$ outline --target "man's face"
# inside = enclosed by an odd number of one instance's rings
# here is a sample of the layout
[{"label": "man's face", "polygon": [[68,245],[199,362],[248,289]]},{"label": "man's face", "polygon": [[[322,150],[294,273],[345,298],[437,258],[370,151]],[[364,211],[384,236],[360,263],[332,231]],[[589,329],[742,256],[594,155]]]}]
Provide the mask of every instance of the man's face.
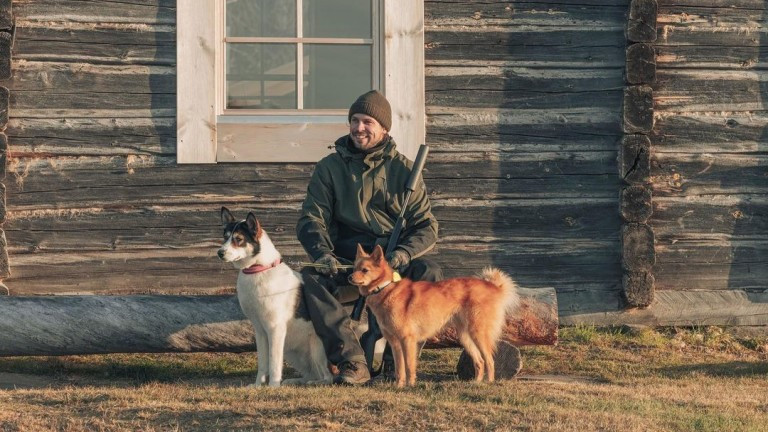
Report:
[{"label": "man's face", "polygon": [[386,136],[388,132],[375,118],[361,113],[357,113],[352,115],[350,122],[350,136],[356,148],[362,150],[367,150],[372,148],[379,144]]}]

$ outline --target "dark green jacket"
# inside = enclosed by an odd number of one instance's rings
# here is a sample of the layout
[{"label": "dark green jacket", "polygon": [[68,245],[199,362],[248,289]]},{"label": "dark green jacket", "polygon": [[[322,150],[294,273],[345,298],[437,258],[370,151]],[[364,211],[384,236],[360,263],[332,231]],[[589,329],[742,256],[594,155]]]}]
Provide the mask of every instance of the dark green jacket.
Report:
[{"label": "dark green jacket", "polygon": [[[327,252],[349,260],[354,260],[357,243],[361,243],[368,251],[377,243],[386,249],[386,244],[402,207],[405,196],[405,188],[413,163],[395,150],[394,139],[388,138],[374,152],[367,154],[355,150],[348,135],[336,140],[336,153],[327,156],[317,163],[307,190],[307,194],[297,226],[297,236],[307,253],[315,260]],[[399,238],[397,247],[409,253],[412,259],[421,256],[433,247],[437,240],[438,224],[432,213],[424,184],[422,180],[412,194],[404,216],[405,226]]]}]

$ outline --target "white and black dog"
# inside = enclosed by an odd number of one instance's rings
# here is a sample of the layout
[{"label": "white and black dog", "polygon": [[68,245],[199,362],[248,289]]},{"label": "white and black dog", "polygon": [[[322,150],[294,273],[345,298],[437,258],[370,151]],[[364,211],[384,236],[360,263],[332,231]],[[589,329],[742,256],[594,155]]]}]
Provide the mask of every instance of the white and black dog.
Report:
[{"label": "white and black dog", "polygon": [[[224,243],[217,252],[222,261],[230,262],[239,270],[236,287],[239,303],[246,317],[252,322],[255,332],[258,357],[258,369],[255,386],[267,385],[275,387],[285,384],[304,385],[331,384],[333,378],[328,368],[328,361],[321,341],[317,335],[309,318],[302,300],[302,276],[281,261],[281,256],[268,236],[261,227],[253,213],[248,213],[246,220],[237,221],[226,207],[221,208],[221,218],[224,229]],[[283,359],[301,374],[300,378],[282,380]]]}]

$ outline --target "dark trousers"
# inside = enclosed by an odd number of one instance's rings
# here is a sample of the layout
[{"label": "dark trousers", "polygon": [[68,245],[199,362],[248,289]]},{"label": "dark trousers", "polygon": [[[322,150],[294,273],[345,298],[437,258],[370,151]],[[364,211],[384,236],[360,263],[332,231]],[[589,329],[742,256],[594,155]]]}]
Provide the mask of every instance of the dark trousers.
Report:
[{"label": "dark trousers", "polygon": [[[347,284],[348,272],[340,272],[333,278],[317,273],[314,268],[306,267],[301,270],[304,281],[303,294],[308,313],[315,329],[324,346],[328,358],[331,363],[336,364],[346,361],[365,362],[365,357],[357,336],[352,329],[352,320],[334,295],[339,292],[339,287]],[[442,271],[439,265],[428,259],[418,258],[412,261],[408,267],[401,272],[402,276],[414,280],[438,281],[443,278]]]}]

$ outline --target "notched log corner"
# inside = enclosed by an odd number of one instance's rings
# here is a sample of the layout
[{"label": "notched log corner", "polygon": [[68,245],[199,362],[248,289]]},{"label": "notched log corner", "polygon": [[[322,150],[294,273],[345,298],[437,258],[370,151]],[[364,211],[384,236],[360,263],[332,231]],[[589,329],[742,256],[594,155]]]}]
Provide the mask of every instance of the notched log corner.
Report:
[{"label": "notched log corner", "polygon": [[656,29],[658,10],[658,5],[656,0],[633,0],[631,1],[627,27],[627,32],[626,36],[629,41],[636,42],[651,42],[655,41],[657,36]]},{"label": "notched log corner", "polygon": [[653,303],[655,290],[654,284],[655,280],[651,272],[647,271],[639,272],[626,272],[623,276],[622,280],[623,290],[623,296],[627,307],[634,308],[647,308]]},{"label": "notched log corner", "polygon": [[641,185],[636,185],[624,188],[621,193],[620,202],[620,213],[623,221],[631,223],[645,223],[651,217],[653,212],[652,203],[652,188]]},{"label": "notched log corner", "polygon": [[651,159],[650,155],[651,143],[648,136],[637,134],[623,136],[619,153],[619,171],[623,181],[629,184],[641,184],[649,182],[650,178]]},{"label": "notched log corner", "polygon": [[644,43],[637,43],[629,46],[626,51],[626,81],[630,84],[636,85],[641,84],[650,84],[655,82],[656,78],[656,68],[655,53],[652,45]]},{"label": "notched log corner", "polygon": [[653,90],[650,86],[644,85],[639,85],[624,88],[623,107],[623,131],[628,134],[641,133],[648,134],[653,128],[654,121],[653,96]]},{"label": "notched log corner", "polygon": [[632,272],[643,271],[649,271],[654,264],[656,260],[654,244],[655,243],[654,234],[650,226],[646,224],[636,223],[630,223],[622,226],[622,265],[624,270]]}]

